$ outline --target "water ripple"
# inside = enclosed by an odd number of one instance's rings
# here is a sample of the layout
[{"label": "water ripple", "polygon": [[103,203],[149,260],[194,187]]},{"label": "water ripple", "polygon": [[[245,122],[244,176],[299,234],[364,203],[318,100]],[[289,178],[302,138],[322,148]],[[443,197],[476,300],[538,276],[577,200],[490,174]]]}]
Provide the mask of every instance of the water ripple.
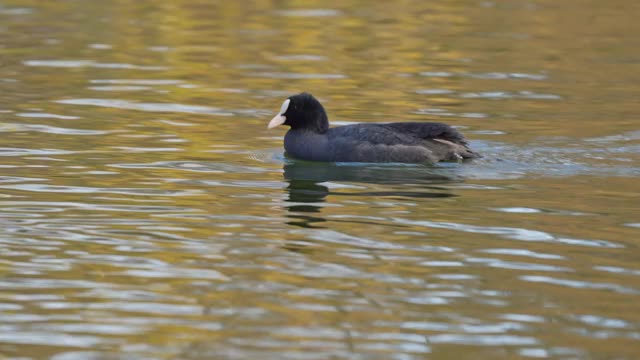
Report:
[{"label": "water ripple", "polygon": [[609,318],[593,315],[581,315],[579,316],[574,316],[575,319],[585,324],[595,326],[609,328],[622,329],[629,328],[632,326],[629,322],[619,319]]},{"label": "water ripple", "polygon": [[180,85],[186,83],[182,80],[170,79],[95,79],[90,81],[90,83],[95,84],[106,84],[129,85],[141,85],[150,86],[173,85]]},{"label": "water ripple", "polygon": [[78,347],[87,348],[92,347],[104,342],[105,340],[98,337],[74,334],[72,335],[62,333],[56,330],[48,331],[50,332],[40,331],[28,331],[30,332],[13,330],[10,332],[4,331],[0,331],[0,342],[20,344],[59,346]]},{"label": "water ripple", "polygon": [[75,116],[60,115],[47,113],[35,112],[31,112],[27,113],[16,113],[15,115],[20,117],[33,118],[49,118],[65,120],[70,120],[79,119],[79,117]]},{"label": "water ripple", "polygon": [[0,148],[0,156],[19,156],[42,155],[64,155],[78,153],[74,151],[63,150],[57,149],[38,149],[28,148],[30,149],[24,148]]},{"label": "water ripple", "polygon": [[88,45],[89,48],[97,50],[110,50],[113,48],[112,46],[108,44],[98,43],[93,43]]},{"label": "water ripple", "polygon": [[279,15],[289,17],[330,17],[339,16],[343,14],[338,10],[330,9],[293,9],[291,10],[283,10],[275,12]]},{"label": "water ripple", "polygon": [[393,222],[410,225],[416,225],[426,227],[460,231],[465,232],[485,234],[493,234],[515,240],[541,242],[552,242],[573,245],[598,247],[619,248],[623,247],[622,245],[603,240],[574,239],[556,236],[546,232],[521,228],[505,227],[479,226],[449,222],[437,222],[424,220],[417,221],[400,218],[393,218]]},{"label": "water ripple", "polygon": [[585,289],[606,290],[612,291],[624,294],[631,294],[638,295],[640,294],[640,290],[616,284],[608,283],[601,283],[566,279],[547,277],[548,276],[529,275],[520,276],[520,279],[529,282],[544,283],[563,286],[571,288]]},{"label": "water ripple", "polygon": [[106,303],[80,303],[58,302],[41,302],[39,305],[44,309],[55,309],[59,310],[66,309],[82,309],[105,310],[115,310],[127,312],[132,312],[163,315],[198,315],[203,313],[203,307],[196,305],[189,305],[154,302],[114,302]]},{"label": "water ripple", "polygon": [[40,178],[19,177],[11,176],[0,176],[0,184],[5,183],[17,183],[29,181],[43,181],[46,179]]},{"label": "water ripple", "polygon": [[[258,188],[263,189],[282,189],[287,187],[282,182],[276,181],[263,181],[241,180],[230,180],[226,181],[210,180],[192,180],[170,179],[166,179],[167,182],[182,184],[199,185],[215,187],[233,187],[254,189]],[[263,196],[256,194],[250,194],[246,197],[262,198]]]},{"label": "water ripple", "polygon": [[467,118],[486,118],[490,115],[483,113],[470,112],[458,113],[447,110],[436,108],[422,108],[412,112],[415,114],[422,115],[426,115],[448,117],[454,117],[452,116]]},{"label": "water ripple", "polygon": [[[143,111],[148,112],[190,113],[195,114],[199,114],[221,116],[234,116],[234,110],[225,110],[220,108],[205,106],[170,103],[149,103],[135,102],[124,100],[85,98],[79,99],[68,99],[56,101],[57,103],[75,105],[93,106]],[[236,111],[236,113],[245,113],[242,111]]]},{"label": "water ripple", "polygon": [[563,256],[554,254],[550,254],[540,253],[524,249],[486,249],[480,251],[493,254],[503,254],[508,255],[523,256],[541,259],[557,259],[555,260],[567,259]]},{"label": "water ripple", "polygon": [[98,135],[107,134],[108,131],[91,130],[87,130],[57,127],[45,125],[37,124],[15,123],[0,123],[0,132],[26,132],[30,131],[54,134],[65,135]]},{"label": "water ripple", "polygon": [[509,335],[498,335],[494,334],[490,335],[474,335],[452,334],[439,334],[437,335],[432,335],[428,337],[429,342],[436,344],[442,343],[447,344],[473,345],[480,346],[507,346],[530,345],[534,345],[538,344],[538,340],[532,337]]},{"label": "water ripple", "polygon": [[[133,212],[156,213],[167,213],[178,212],[185,213],[198,211],[199,210],[189,208],[174,206],[144,205],[121,205],[103,204],[84,202],[57,202],[53,201],[49,202],[31,201],[0,201],[0,206],[3,206],[3,211],[14,212],[32,212],[35,208],[39,212],[60,212],[72,209],[78,209],[102,212],[102,211],[119,212]],[[126,200],[131,202],[131,199]],[[145,200],[147,203],[149,200]]]},{"label": "water ripple", "polygon": [[75,68],[90,67],[97,68],[116,69],[139,70],[153,71],[168,70],[168,68],[163,66],[145,66],[122,63],[101,63],[91,60],[28,60],[23,62],[24,65],[34,67],[43,67],[66,68]]},{"label": "water ripple", "polygon": [[560,147],[556,145],[542,146],[538,144],[531,144],[525,147],[512,146],[495,142],[486,142],[472,141],[471,146],[484,155],[483,159],[477,160],[465,167],[461,167],[458,171],[467,178],[494,179],[515,179],[533,175],[549,177],[558,176],[568,177],[578,175],[601,176],[635,176],[640,174],[640,168],[635,165],[634,160],[640,151],[640,146],[624,144],[612,145],[606,142],[593,142],[601,146],[600,148],[579,141],[571,140],[576,145],[569,147],[565,145],[570,140],[564,138],[555,141],[562,141],[564,146]]},{"label": "water ripple", "polygon": [[150,87],[142,86],[127,86],[121,85],[119,86],[94,86],[88,87],[89,90],[100,91],[112,91],[116,92],[121,91],[143,91],[151,89]]},{"label": "water ripple", "polygon": [[0,5],[0,14],[5,15],[15,16],[18,15],[26,15],[34,13],[34,9],[25,7],[5,7],[4,5]]},{"label": "water ripple", "polygon": [[640,276],[640,269],[631,269],[613,266],[594,266],[594,269],[602,271],[620,274],[631,275]]},{"label": "water ripple", "polygon": [[192,196],[202,193],[197,190],[168,190],[145,188],[121,188],[107,187],[103,188],[95,187],[63,186],[59,185],[37,184],[17,184],[15,185],[2,185],[0,188],[19,190],[34,192],[71,193],[81,194],[104,193],[123,194],[127,195],[148,196]]},{"label": "water ripple", "polygon": [[49,278],[45,279],[27,278],[9,279],[5,278],[4,280],[0,280],[0,289],[19,289],[23,290],[32,289],[62,289],[87,288],[108,287],[108,283],[99,283],[91,281],[81,280],[73,280],[53,279]]},{"label": "water ripple", "polygon": [[180,170],[192,172],[217,173],[262,173],[267,171],[267,169],[256,167],[229,164],[227,163],[201,162],[187,161],[163,161],[159,162],[134,164],[112,164],[108,166],[119,168],[138,169],[165,169]]},{"label": "water ripple", "polygon": [[301,73],[279,72],[254,72],[246,74],[249,76],[263,77],[267,78],[282,79],[343,79],[348,78],[344,75],[340,74],[333,74],[311,73]]},{"label": "water ripple", "polygon": [[551,94],[537,93],[529,91],[507,92],[509,91],[487,91],[485,92],[469,92],[459,95],[463,98],[477,98],[498,100],[501,99],[526,99],[549,100],[559,100],[563,98],[559,95]]},{"label": "water ripple", "polygon": [[164,278],[187,279],[200,279],[215,280],[230,281],[228,277],[217,271],[209,269],[165,269],[139,270],[130,269],[123,272],[123,274],[136,277],[147,278]]},{"label": "water ripple", "polygon": [[507,207],[503,208],[496,208],[491,210],[494,210],[509,213],[539,213],[542,211],[541,210],[533,208],[519,207]]},{"label": "water ripple", "polygon": [[564,267],[532,263],[520,262],[512,262],[504,261],[499,259],[487,258],[468,258],[464,260],[469,263],[476,264],[484,264],[490,267],[494,267],[498,268],[518,270],[540,271],[557,272],[569,272],[574,270]]},{"label": "water ripple", "polygon": [[400,246],[378,240],[374,240],[350,235],[333,230],[323,229],[315,229],[311,232],[298,230],[293,230],[292,233],[297,234],[305,234],[312,239],[324,242],[341,244],[351,246],[355,246],[374,249],[396,249],[401,248]]},{"label": "water ripple", "polygon": [[128,153],[136,153],[159,152],[178,152],[183,151],[183,149],[177,148],[172,148],[164,147],[160,148],[154,147],[155,148],[145,147],[131,147],[119,146],[115,146],[114,149],[122,150]]},{"label": "water ripple", "polygon": [[507,79],[513,79],[536,80],[543,80],[548,79],[546,75],[539,74],[517,73],[509,73],[493,72],[488,73],[471,73],[465,74],[471,78],[486,79],[496,80]]},{"label": "water ripple", "polygon": [[290,55],[286,55],[274,56],[274,59],[284,61],[323,61],[327,60],[327,57],[318,55],[302,54],[294,54]]},{"label": "water ripple", "polygon": [[500,80],[512,79],[517,80],[534,80],[538,81],[547,79],[547,76],[542,74],[520,73],[490,72],[486,73],[450,72],[440,71],[428,71],[419,73],[421,76],[430,77],[466,77],[479,79]]}]

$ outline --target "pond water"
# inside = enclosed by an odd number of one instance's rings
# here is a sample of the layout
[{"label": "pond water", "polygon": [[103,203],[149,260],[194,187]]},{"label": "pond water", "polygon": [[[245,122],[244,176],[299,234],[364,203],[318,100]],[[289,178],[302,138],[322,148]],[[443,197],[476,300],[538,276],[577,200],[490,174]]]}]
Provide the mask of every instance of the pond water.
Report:
[{"label": "pond water", "polygon": [[[337,1],[10,1],[0,1],[0,358],[6,359],[499,359],[640,359],[640,37],[640,2],[587,0]],[[287,95],[308,90],[322,100],[333,124],[396,121],[443,121],[460,128],[484,158],[464,164],[424,165],[326,164],[287,160],[281,147],[285,128],[266,130],[266,125]]]}]

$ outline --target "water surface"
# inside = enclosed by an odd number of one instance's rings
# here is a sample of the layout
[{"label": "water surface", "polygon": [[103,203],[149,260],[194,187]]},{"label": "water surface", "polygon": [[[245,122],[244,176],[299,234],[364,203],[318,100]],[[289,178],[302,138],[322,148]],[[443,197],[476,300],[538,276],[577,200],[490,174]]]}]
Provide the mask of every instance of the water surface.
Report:
[{"label": "water surface", "polygon": [[[9,359],[358,359],[576,359],[635,359],[640,357],[639,153],[640,29],[636,18],[640,8],[636,1],[421,1],[381,2],[348,1],[258,2],[150,1],[9,1],[0,2],[0,356]],[[445,121],[461,129],[484,158],[470,163],[434,165],[319,164],[286,159],[281,148],[284,129],[266,130],[267,122],[288,94],[309,90],[322,100],[334,124],[393,121]]]}]

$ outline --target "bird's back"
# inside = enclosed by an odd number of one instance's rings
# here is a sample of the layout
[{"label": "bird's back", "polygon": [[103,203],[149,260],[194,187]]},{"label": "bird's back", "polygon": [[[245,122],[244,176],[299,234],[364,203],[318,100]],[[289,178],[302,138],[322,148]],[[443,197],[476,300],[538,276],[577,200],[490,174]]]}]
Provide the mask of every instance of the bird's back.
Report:
[{"label": "bird's back", "polygon": [[442,161],[454,161],[478,156],[467,148],[466,140],[457,130],[445,124],[436,123],[401,122],[399,123],[377,124],[359,124],[343,126],[332,128],[327,132],[328,139],[332,149],[332,161],[394,162],[430,163]]}]

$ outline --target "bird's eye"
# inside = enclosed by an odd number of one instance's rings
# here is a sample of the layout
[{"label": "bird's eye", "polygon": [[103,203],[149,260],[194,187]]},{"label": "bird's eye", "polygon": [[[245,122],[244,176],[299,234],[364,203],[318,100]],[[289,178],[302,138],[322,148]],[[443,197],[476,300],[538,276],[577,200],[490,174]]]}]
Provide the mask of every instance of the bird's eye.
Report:
[{"label": "bird's eye", "polygon": [[285,113],[286,112],[288,108],[290,103],[290,99],[286,99],[283,103],[281,107],[280,112],[281,115]]}]

